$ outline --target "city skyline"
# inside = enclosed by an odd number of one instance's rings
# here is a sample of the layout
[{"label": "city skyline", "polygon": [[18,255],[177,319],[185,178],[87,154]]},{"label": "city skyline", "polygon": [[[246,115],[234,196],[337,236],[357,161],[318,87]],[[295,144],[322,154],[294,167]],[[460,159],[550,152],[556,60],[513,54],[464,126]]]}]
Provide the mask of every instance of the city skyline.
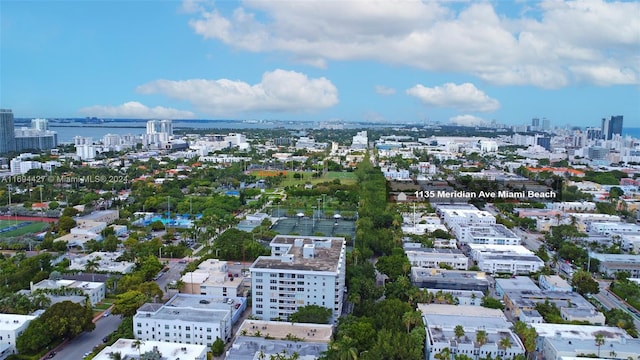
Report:
[{"label": "city skyline", "polygon": [[636,60],[640,43],[635,15],[640,12],[639,2],[576,2],[550,1],[532,2],[365,2],[356,0],[327,2],[145,2],[2,1],[0,43],[3,70],[0,74],[0,107],[13,109],[14,117],[69,117],[203,119],[276,119],[283,120],[409,123],[441,122],[477,126],[494,121],[511,125],[530,124],[532,118],[548,119],[552,126],[600,126],[601,119],[623,114],[625,127],[640,127],[640,70]]}]

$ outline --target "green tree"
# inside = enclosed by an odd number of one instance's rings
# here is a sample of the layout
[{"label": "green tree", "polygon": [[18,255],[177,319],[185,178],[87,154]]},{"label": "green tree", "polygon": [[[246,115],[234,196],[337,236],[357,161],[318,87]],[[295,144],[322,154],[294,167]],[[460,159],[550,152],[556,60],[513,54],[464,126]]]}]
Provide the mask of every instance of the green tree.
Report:
[{"label": "green tree", "polygon": [[130,290],[122,294],[117,295],[112,312],[114,314],[119,314],[125,316],[132,316],[136,314],[137,309],[141,306],[148,300],[146,296],[141,292],[136,290]]},{"label": "green tree", "polygon": [[20,353],[27,354],[33,354],[40,351],[52,343],[66,338],[70,339],[75,337],[84,331],[92,331],[96,325],[92,322],[93,314],[90,306],[85,306],[68,301],[64,301],[55,304],[48,308],[40,317],[33,320],[28,327],[17,339],[16,345]]},{"label": "green tree", "polygon": [[500,310],[504,309],[504,306],[499,300],[487,295],[482,298],[481,302],[481,306],[483,307],[495,309],[500,309]]},{"label": "green tree", "polygon": [[288,320],[292,322],[305,323],[309,323],[328,324],[331,319],[332,313],[331,309],[316,305],[306,305],[308,306],[299,307],[296,312],[289,316]]},{"label": "green tree", "polygon": [[219,338],[221,337],[216,337],[216,339],[211,346],[211,350],[213,355],[216,356],[220,356],[224,352],[225,346],[223,340]]},{"label": "green tree", "polygon": [[574,273],[572,280],[572,285],[575,290],[576,291],[583,296],[587,294],[595,294],[599,292],[599,286],[598,282],[594,280],[589,272],[583,270],[579,270]]},{"label": "green tree", "polygon": [[76,226],[76,222],[71,217],[67,216],[61,216],[58,221],[58,226],[61,232],[67,233],[71,230],[70,229]]}]

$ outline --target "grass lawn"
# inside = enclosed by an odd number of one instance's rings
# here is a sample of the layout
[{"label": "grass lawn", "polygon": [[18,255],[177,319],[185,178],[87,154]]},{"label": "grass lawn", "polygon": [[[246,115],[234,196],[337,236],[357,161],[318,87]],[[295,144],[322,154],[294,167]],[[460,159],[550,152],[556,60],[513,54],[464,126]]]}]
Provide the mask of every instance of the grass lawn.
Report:
[{"label": "grass lawn", "polygon": [[[0,233],[0,238],[12,237],[24,235],[24,234],[41,232],[44,228],[48,226],[48,224],[43,222],[33,222],[30,224],[15,230],[7,232]],[[24,223],[25,221],[4,220],[0,220],[0,229],[13,225],[17,223]]]}]

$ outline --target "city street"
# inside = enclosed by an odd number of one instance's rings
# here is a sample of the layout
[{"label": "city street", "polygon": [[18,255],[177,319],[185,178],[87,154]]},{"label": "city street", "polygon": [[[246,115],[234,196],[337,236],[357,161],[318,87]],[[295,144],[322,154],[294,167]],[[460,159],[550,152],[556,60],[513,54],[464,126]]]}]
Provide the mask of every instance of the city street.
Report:
[{"label": "city street", "polygon": [[599,284],[600,290],[598,294],[593,295],[607,310],[615,308],[621,309],[625,311],[631,315],[634,320],[634,322],[636,329],[640,329],[640,319],[633,312],[629,310],[629,306],[620,299],[614,294],[608,290],[609,282],[601,280],[597,280]]},{"label": "city street", "polygon": [[86,332],[73,339],[69,342],[60,346],[55,350],[56,352],[55,359],[83,359],[85,353],[93,351],[94,347],[103,343],[103,338],[107,336],[118,328],[122,320],[121,316],[113,315],[100,318],[96,323],[96,328],[91,332]]}]

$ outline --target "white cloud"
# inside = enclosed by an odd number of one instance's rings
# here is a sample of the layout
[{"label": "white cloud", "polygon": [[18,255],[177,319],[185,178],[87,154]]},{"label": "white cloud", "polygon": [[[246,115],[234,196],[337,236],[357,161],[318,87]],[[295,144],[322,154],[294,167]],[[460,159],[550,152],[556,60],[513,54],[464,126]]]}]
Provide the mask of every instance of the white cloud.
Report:
[{"label": "white cloud", "polygon": [[139,102],[131,101],[115,106],[105,105],[97,105],[81,108],[78,112],[84,115],[89,116],[112,118],[125,118],[148,119],[154,118],[169,119],[186,119],[196,117],[193,112],[158,106],[150,108]]},{"label": "white cloud", "polygon": [[179,81],[165,80],[156,80],[138,87],[137,91],[144,94],[160,93],[174,99],[186,100],[208,115],[226,115],[264,111],[275,112],[291,111],[296,112],[310,111],[332,107],[338,103],[338,92],[336,87],[324,77],[312,79],[301,73],[277,69],[271,72],[264,72],[260,83],[253,85],[241,81],[224,79],[213,80],[203,79],[192,79]]},{"label": "white cloud", "polygon": [[[524,9],[515,17],[497,13],[491,2],[457,3],[413,0],[399,1],[275,1],[249,0],[226,16],[210,6],[188,22],[197,34],[246,51],[288,53],[296,61],[322,67],[332,60],[373,60],[396,65],[405,65],[426,70],[471,74],[492,84],[505,85],[533,85],[546,88],[557,88],[576,83],[603,85],[640,83],[640,64],[637,60],[637,50],[640,45],[637,16],[640,11],[640,2],[608,2],[601,0],[577,1],[550,0],[519,5]],[[598,69],[609,68],[623,76],[585,76],[583,69]]]},{"label": "white cloud", "polygon": [[465,83],[458,85],[451,83],[446,83],[443,85],[429,88],[419,84],[407,90],[406,93],[417,98],[424,104],[428,106],[449,108],[453,108],[462,111],[485,112],[490,112],[499,109],[500,105],[498,101],[489,97],[483,92],[470,83]]},{"label": "white cloud", "polygon": [[392,95],[396,93],[396,89],[380,85],[376,85],[375,87],[375,91],[377,94],[384,95],[389,96],[387,95]]},{"label": "white cloud", "polygon": [[483,119],[482,118],[466,114],[468,115],[461,115],[449,118],[449,122],[452,124],[462,126],[482,126],[487,125],[487,121]]}]

